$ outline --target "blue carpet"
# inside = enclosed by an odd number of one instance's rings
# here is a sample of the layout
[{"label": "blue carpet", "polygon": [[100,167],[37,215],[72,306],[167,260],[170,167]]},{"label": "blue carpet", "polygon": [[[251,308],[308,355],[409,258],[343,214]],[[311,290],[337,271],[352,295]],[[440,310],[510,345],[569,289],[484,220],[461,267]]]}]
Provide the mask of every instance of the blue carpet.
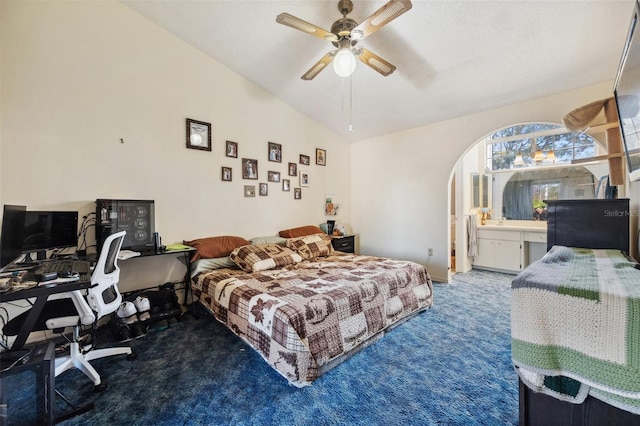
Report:
[{"label": "blue carpet", "polygon": [[[121,357],[93,362],[108,380],[109,388],[100,394],[92,393],[93,387],[81,373],[71,370],[57,378],[57,388],[72,401],[95,402],[94,410],[62,423],[66,425],[192,425],[305,425],[516,425],[518,420],[517,378],[510,361],[510,283],[514,276],[489,272],[474,271],[464,274],[455,274],[453,284],[434,284],[434,306],[391,331],[381,339],[319,378],[312,386],[300,389],[291,386],[265,363],[260,356],[211,317],[203,313],[198,320],[185,316],[177,326],[161,331],[151,331],[144,337],[133,341],[139,359],[129,362]],[[67,409],[61,402],[57,401],[58,413]]]}]

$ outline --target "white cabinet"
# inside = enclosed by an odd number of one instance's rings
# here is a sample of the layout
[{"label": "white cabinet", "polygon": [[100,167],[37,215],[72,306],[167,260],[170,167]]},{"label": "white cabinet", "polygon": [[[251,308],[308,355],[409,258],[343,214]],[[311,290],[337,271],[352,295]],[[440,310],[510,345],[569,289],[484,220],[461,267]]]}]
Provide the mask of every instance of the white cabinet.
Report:
[{"label": "white cabinet", "polygon": [[542,231],[528,231],[524,232],[523,236],[525,251],[526,266],[542,258],[547,250],[547,236],[546,229]]},{"label": "white cabinet", "polygon": [[478,227],[478,256],[474,257],[472,265],[477,269],[485,269],[511,273],[519,273],[531,263],[541,258],[546,252],[547,231],[545,227],[540,227],[504,225],[488,225]]},{"label": "white cabinet", "polygon": [[524,240],[524,241],[529,242],[544,243],[546,246],[547,238],[547,233],[545,228],[544,230],[538,231],[525,231],[523,236]]},{"label": "white cabinet", "polygon": [[473,261],[473,267],[481,269],[493,269],[508,272],[520,272],[524,266],[523,235],[521,231],[497,230],[492,230],[480,228],[478,234],[478,254]]}]

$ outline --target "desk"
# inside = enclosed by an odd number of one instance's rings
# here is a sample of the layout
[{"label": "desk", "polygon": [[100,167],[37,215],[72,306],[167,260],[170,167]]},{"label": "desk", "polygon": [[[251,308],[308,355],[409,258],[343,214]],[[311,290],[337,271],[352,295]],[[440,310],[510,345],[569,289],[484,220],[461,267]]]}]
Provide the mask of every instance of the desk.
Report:
[{"label": "desk", "polygon": [[80,281],[60,283],[52,287],[40,286],[34,283],[32,287],[17,290],[13,290],[0,294],[0,302],[5,302],[35,298],[35,302],[30,310],[26,320],[23,324],[11,348],[13,350],[22,349],[49,296],[56,294],[89,288],[92,285],[89,279],[84,281]]},{"label": "desk", "polygon": [[[182,255],[186,268],[186,272],[183,279],[185,284],[184,291],[184,298],[183,305],[187,305],[187,298],[190,290],[191,270],[191,264],[190,260],[191,256],[198,249],[191,247],[178,250],[169,250],[160,252],[150,251],[139,251],[140,255],[123,259],[119,259],[119,262],[129,262],[135,259],[142,258],[147,258],[155,256],[174,255]],[[126,293],[121,287],[121,292]],[[121,281],[123,281],[123,275],[121,275]],[[153,286],[149,287],[153,289]]]}]

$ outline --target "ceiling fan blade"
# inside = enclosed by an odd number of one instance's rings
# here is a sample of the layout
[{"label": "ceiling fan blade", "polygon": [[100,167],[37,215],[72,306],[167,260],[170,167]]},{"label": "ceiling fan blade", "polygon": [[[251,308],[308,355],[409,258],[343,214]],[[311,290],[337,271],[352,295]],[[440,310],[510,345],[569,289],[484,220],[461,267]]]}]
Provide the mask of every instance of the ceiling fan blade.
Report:
[{"label": "ceiling fan blade", "polygon": [[319,38],[333,42],[338,40],[337,36],[323,29],[287,13],[281,13],[276,17],[276,22],[304,32]]},{"label": "ceiling fan blade", "polygon": [[384,76],[388,76],[395,71],[396,67],[387,61],[383,59],[377,55],[368,50],[364,48],[360,48],[361,52],[358,56],[359,60]]},{"label": "ceiling fan blade", "polygon": [[378,30],[399,16],[412,8],[412,4],[410,0],[391,0],[383,6],[352,30],[351,37],[357,40],[361,40]]},{"label": "ceiling fan blade", "polygon": [[323,56],[320,60],[309,69],[301,78],[304,80],[311,80],[318,74],[328,66],[333,60],[335,56],[336,51],[332,51]]}]

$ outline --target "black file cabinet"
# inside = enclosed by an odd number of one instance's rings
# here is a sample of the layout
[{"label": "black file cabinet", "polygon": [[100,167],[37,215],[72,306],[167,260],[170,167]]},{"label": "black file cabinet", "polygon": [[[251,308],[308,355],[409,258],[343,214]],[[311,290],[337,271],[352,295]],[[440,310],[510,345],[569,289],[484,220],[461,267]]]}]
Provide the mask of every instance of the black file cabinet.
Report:
[{"label": "black file cabinet", "polygon": [[348,235],[340,237],[333,237],[332,241],[332,245],[335,250],[347,253],[355,253],[355,235]]}]

